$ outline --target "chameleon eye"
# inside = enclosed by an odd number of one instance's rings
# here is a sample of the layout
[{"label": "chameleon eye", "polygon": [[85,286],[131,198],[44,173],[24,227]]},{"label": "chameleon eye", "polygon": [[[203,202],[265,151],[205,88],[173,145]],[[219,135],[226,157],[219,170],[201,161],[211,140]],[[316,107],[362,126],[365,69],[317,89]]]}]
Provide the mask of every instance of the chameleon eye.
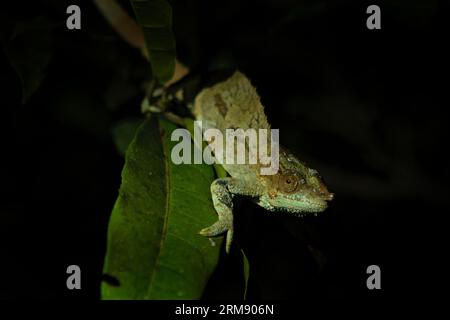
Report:
[{"label": "chameleon eye", "polygon": [[294,192],[297,188],[298,184],[298,180],[297,177],[288,175],[290,176],[285,176],[284,179],[282,179],[281,187],[282,191],[287,192]]}]

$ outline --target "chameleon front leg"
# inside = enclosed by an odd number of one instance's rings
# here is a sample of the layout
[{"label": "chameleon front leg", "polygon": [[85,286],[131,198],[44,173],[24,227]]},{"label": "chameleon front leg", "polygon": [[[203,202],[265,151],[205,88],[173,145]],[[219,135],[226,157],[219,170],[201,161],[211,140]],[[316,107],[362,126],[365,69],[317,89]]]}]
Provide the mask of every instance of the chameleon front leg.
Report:
[{"label": "chameleon front leg", "polygon": [[231,179],[229,178],[223,178],[221,179],[216,179],[211,185],[211,193],[214,207],[218,215],[218,221],[209,227],[203,229],[199,232],[201,235],[211,237],[219,235],[227,231],[226,240],[226,252],[228,253],[230,249],[233,236],[233,197],[232,193],[228,190],[228,185]]},{"label": "chameleon front leg", "polygon": [[226,178],[220,178],[215,180],[211,185],[211,193],[214,206],[218,215],[218,221],[209,227],[202,229],[199,233],[204,236],[212,237],[227,232],[226,239],[226,252],[229,253],[233,237],[233,195],[236,194],[252,196],[258,196],[259,192],[255,189],[254,185],[238,179],[228,177]]}]

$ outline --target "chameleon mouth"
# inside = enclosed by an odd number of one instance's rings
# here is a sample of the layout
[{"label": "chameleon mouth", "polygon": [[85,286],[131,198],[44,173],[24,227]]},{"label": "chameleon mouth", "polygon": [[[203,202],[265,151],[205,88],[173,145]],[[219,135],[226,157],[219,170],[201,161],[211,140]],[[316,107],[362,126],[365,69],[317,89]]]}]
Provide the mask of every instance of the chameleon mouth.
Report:
[{"label": "chameleon mouth", "polygon": [[330,192],[325,193],[323,196],[322,194],[322,199],[328,201],[330,201],[334,199],[334,194]]},{"label": "chameleon mouth", "polygon": [[316,212],[321,212],[325,210],[328,206],[327,202],[325,200],[319,199],[318,200],[312,201],[307,202],[304,212],[309,212],[313,213]]},{"label": "chameleon mouth", "polygon": [[287,202],[286,199],[278,199],[274,201],[270,201],[271,205],[276,208],[289,212],[302,214],[303,213],[318,213],[324,211],[328,206],[327,201],[321,198],[312,200],[310,199],[295,200],[291,199]]},{"label": "chameleon mouth", "polygon": [[305,212],[321,212],[325,210],[328,206],[328,201],[334,200],[333,199],[335,194],[328,192],[325,193],[322,193],[319,198],[315,198],[314,200],[306,200],[307,206],[310,210],[305,210]]}]

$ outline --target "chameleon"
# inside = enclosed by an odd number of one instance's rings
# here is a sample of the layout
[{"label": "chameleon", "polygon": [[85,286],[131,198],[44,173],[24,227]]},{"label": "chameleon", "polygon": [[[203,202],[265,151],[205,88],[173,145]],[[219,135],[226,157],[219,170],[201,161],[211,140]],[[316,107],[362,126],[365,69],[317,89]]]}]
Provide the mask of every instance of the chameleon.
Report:
[{"label": "chameleon", "polygon": [[[279,155],[279,168],[277,173],[272,175],[261,175],[259,164],[221,164],[230,176],[214,180],[210,187],[213,204],[218,216],[218,220],[210,226],[200,230],[200,234],[207,237],[212,237],[220,235],[226,232],[226,239],[225,250],[229,253],[233,238],[233,196],[244,196],[248,197],[265,209],[271,211],[285,211],[292,214],[300,215],[322,212],[327,208],[327,202],[333,199],[334,195],[327,188],[317,170],[310,168],[304,163],[298,160],[294,155],[284,148],[280,148]],[[205,88],[196,95],[192,110],[196,120],[206,124],[205,128],[217,128],[225,135],[225,130],[229,128],[256,129],[271,129],[259,97],[255,88],[247,77],[240,71],[236,71],[229,78],[210,87]]]}]

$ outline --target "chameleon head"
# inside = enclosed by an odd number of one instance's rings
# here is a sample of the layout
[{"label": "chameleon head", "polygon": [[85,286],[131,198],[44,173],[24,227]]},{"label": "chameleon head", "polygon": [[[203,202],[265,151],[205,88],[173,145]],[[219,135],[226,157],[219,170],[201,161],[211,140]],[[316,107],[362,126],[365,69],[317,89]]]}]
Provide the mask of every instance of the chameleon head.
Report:
[{"label": "chameleon head", "polygon": [[258,204],[269,210],[283,210],[293,213],[323,212],[327,207],[327,202],[333,199],[334,195],[330,193],[316,170],[309,168],[304,164],[299,161],[285,150],[280,150],[280,168],[277,174],[269,176],[262,176],[268,192],[260,197]]}]

